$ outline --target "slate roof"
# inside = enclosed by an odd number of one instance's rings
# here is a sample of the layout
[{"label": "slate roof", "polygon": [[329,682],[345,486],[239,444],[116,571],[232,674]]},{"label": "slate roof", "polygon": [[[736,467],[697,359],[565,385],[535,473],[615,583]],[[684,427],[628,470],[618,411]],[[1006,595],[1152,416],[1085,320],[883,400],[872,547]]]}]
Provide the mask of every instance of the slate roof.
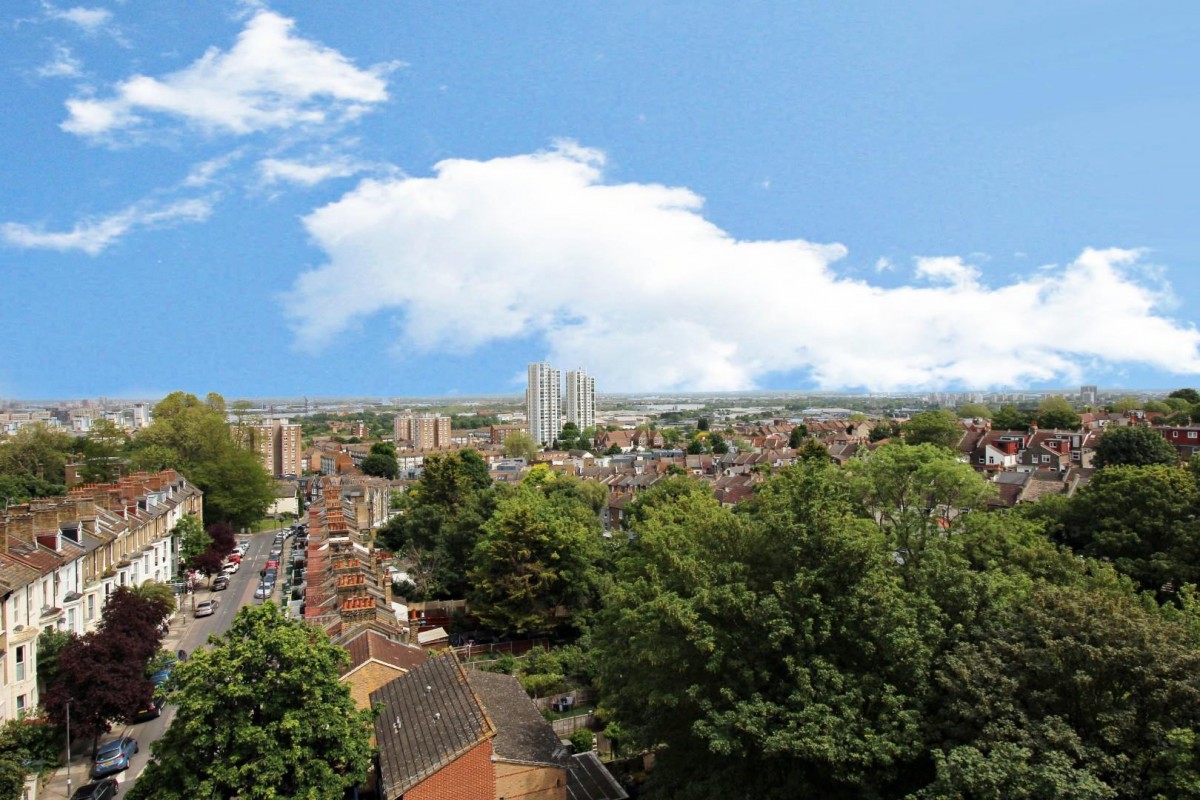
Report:
[{"label": "slate roof", "polygon": [[508,675],[472,670],[466,674],[469,685],[482,703],[495,726],[496,735],[492,743],[496,757],[508,761],[566,767],[567,753],[551,726],[542,716],[516,678]]},{"label": "slate roof", "polygon": [[602,764],[595,752],[589,751],[571,756],[568,767],[567,792],[567,800],[628,800],[629,796]]},{"label": "slate roof", "polygon": [[343,671],[343,675],[349,674],[360,667],[368,661],[373,659],[406,671],[411,671],[426,660],[427,655],[424,649],[407,644],[390,640],[376,631],[363,628],[342,644],[350,654],[351,664]]},{"label": "slate roof", "polygon": [[382,705],[382,711],[375,721],[375,732],[379,747],[381,789],[385,797],[395,797],[404,793],[460,756],[495,735],[495,728],[468,684],[463,671],[453,654],[429,659],[412,671],[395,679],[370,695],[371,706]]}]

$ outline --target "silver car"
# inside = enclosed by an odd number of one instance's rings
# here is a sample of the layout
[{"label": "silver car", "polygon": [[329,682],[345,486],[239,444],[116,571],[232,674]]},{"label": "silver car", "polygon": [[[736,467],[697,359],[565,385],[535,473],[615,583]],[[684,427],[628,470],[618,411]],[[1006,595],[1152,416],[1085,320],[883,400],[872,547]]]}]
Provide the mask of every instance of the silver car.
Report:
[{"label": "silver car", "polygon": [[216,609],[219,605],[219,601],[215,599],[198,602],[195,607],[194,614],[195,618],[210,616],[214,614]]}]

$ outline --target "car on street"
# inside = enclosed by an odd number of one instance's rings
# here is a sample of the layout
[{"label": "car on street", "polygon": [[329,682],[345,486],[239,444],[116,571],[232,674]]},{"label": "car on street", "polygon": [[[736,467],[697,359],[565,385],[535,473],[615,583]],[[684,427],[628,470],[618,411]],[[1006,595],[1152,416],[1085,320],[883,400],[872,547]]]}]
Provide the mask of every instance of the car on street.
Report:
[{"label": "car on street", "polygon": [[263,583],[260,583],[256,589],[254,596],[255,599],[266,599],[270,597],[273,591],[273,587]]},{"label": "car on street", "polygon": [[277,571],[273,569],[268,569],[264,571],[261,582],[269,584],[275,584],[277,577]]},{"label": "car on street", "polygon": [[226,563],[236,563],[240,564],[242,558],[240,553],[235,550],[229,554],[226,558]]},{"label": "car on street", "polygon": [[199,618],[213,615],[219,604],[219,600],[215,599],[210,599],[196,604],[194,612],[194,617]]},{"label": "car on street", "polygon": [[108,778],[79,787],[71,796],[70,800],[109,800],[116,795],[119,785],[115,779]]},{"label": "car on street", "polygon": [[99,778],[122,771],[128,768],[130,758],[139,751],[137,740],[129,736],[123,736],[100,747],[96,754],[91,772],[91,778]]},{"label": "car on street", "polygon": [[161,696],[154,696],[150,703],[136,712],[134,718],[135,722],[145,721],[159,717],[161,714],[162,709],[165,704],[165,699]]},{"label": "car on street", "polygon": [[266,562],[265,569],[268,570],[277,569],[279,565],[279,561],[276,559],[271,559]]},{"label": "car on street", "polygon": [[229,585],[229,576],[222,574],[222,575],[215,577],[212,581],[210,588],[211,591],[218,591],[227,589]]},{"label": "car on street", "polygon": [[228,563],[222,566],[222,571],[228,575],[236,574],[240,567],[239,563]]}]

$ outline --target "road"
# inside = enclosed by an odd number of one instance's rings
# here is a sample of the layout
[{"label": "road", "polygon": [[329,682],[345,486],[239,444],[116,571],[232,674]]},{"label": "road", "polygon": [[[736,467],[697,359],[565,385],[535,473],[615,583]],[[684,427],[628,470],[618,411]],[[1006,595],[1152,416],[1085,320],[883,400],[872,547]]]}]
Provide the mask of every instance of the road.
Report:
[{"label": "road", "polygon": [[[228,589],[213,593],[202,587],[191,596],[184,596],[182,608],[176,616],[163,646],[173,652],[181,649],[190,654],[196,649],[205,645],[210,635],[220,635],[229,630],[239,608],[245,605],[264,602],[253,598],[259,579],[259,571],[264,568],[276,530],[251,535],[249,547],[238,572],[231,576]],[[174,718],[176,707],[167,704],[159,718],[115,729],[101,739],[101,744],[128,733],[139,742],[139,751],[131,760],[129,769],[114,776],[120,785],[117,797],[123,796],[124,790],[134,782],[148,763],[151,743],[161,737]],[[70,778],[72,787],[77,788],[89,782],[90,753],[73,753]],[[52,798],[68,797],[65,770],[59,770],[45,796]],[[192,616],[194,603],[216,598],[220,604],[212,616],[197,619]],[[283,578],[281,569],[276,594],[276,601]]]}]

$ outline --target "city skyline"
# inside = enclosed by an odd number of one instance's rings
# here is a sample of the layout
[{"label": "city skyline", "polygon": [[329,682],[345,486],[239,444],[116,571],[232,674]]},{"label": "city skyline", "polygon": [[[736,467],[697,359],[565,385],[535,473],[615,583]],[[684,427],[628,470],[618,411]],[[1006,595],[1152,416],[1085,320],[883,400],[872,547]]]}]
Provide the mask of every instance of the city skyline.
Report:
[{"label": "city skyline", "polygon": [[[1191,144],[1200,109],[1186,76],[1200,70],[1200,14],[1176,2],[1145,15],[1116,3],[970,9],[948,2],[824,9],[700,3],[677,9],[621,2],[590,10],[534,2],[523,9],[397,6],[350,10],[291,2],[139,7],[105,1],[77,7],[22,0],[7,7],[5,105],[23,110],[0,135],[9,168],[0,179],[0,269],[10,302],[1,326],[0,397],[160,397],[176,389],[238,397],[365,394],[451,397],[520,392],[530,361],[585,365],[607,394],[754,391],[909,393],[1097,385],[1143,390],[1192,384],[1200,373],[1200,274],[1193,188],[1200,169]],[[366,354],[375,368],[346,372]]]}]

